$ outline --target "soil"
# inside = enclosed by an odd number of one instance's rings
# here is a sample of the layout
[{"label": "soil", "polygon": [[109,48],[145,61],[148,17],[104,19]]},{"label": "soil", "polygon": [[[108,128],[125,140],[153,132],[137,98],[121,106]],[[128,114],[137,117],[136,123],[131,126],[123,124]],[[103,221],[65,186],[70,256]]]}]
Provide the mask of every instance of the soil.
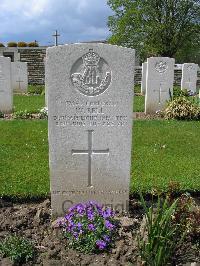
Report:
[{"label": "soil", "polygon": [[[119,235],[114,246],[110,251],[99,254],[83,254],[69,248],[68,248],[66,240],[62,238],[61,230],[53,228],[51,219],[50,200],[46,199],[41,202],[27,203],[14,203],[0,199],[0,242],[8,235],[15,233],[31,240],[34,244],[37,251],[34,260],[23,265],[42,265],[46,266],[53,265],[67,266],[80,265],[92,265],[90,266],[100,265],[118,266],[142,265],[139,260],[137,245],[137,240],[136,236],[141,228],[143,221],[143,211],[137,199],[134,198],[130,200],[130,211],[128,215],[120,216],[116,217],[121,221],[121,226],[119,230]],[[193,246],[190,241],[186,241],[177,251],[174,257],[172,265],[185,265],[185,263],[190,263],[186,265],[191,265],[192,262],[200,263],[200,250]],[[0,257],[0,265],[5,266],[14,265],[9,259]],[[197,266],[199,264],[192,264]]]}]

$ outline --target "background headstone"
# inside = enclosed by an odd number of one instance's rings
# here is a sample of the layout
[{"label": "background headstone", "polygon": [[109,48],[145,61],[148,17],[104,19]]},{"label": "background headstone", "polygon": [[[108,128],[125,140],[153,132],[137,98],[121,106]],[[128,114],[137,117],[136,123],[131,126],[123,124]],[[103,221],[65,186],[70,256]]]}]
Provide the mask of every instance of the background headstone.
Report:
[{"label": "background headstone", "polygon": [[141,89],[141,94],[144,95],[145,95],[146,91],[146,80],[147,66],[147,62],[143,62],[145,63],[142,63],[142,74]]},{"label": "background headstone", "polygon": [[89,200],[95,200],[103,204],[109,205],[116,209],[128,209],[131,154],[132,132],[132,107],[133,95],[135,50],[104,44],[92,44],[87,43],[83,44],[65,45],[47,49],[46,78],[48,97],[49,152],[52,204],[53,215],[62,215],[65,210],[72,205],[79,202],[85,202]]},{"label": "background headstone", "polygon": [[198,65],[193,63],[184,63],[182,66],[182,71],[181,88],[182,90],[185,89],[189,90],[193,92],[196,92],[197,78],[197,73]]},{"label": "background headstone", "polygon": [[22,93],[26,93],[28,88],[28,78],[27,63],[25,62],[12,62],[11,65],[11,82],[12,88],[14,92]]},{"label": "background headstone", "polygon": [[156,113],[156,111],[162,111],[166,104],[166,101],[170,99],[170,94],[173,95],[173,91],[174,69],[174,65],[175,61],[173,58],[163,57],[152,57],[147,59],[147,80],[146,87],[145,108],[145,112],[146,114],[151,113]]},{"label": "background headstone", "polygon": [[7,57],[0,56],[0,111],[4,113],[8,113],[12,112],[13,98],[13,92],[11,88],[11,59]]}]

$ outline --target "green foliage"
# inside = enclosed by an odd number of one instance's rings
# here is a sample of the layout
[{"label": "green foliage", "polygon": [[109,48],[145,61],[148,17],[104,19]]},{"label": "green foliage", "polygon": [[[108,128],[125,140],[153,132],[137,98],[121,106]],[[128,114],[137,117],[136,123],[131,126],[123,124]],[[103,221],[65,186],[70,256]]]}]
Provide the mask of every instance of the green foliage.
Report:
[{"label": "green foliage", "polygon": [[27,44],[29,45],[27,46],[32,47],[39,47],[39,46],[38,42],[31,42]]},{"label": "green foliage", "polygon": [[18,42],[17,46],[20,47],[27,47],[27,43],[25,42]]},{"label": "green foliage", "polygon": [[167,119],[188,120],[199,120],[200,118],[200,110],[199,106],[194,103],[187,98],[185,97],[178,97],[173,100],[174,101],[169,102],[167,107],[164,111],[164,117]]},{"label": "green foliage", "polygon": [[17,47],[17,43],[15,42],[8,42],[7,45],[9,47]]},{"label": "green foliage", "polygon": [[177,86],[176,85],[173,89],[173,98],[176,98],[181,96],[182,97],[183,96],[188,97],[189,95],[188,90],[186,89],[181,90],[181,88]]},{"label": "green foliage", "polygon": [[21,266],[21,263],[24,263],[33,258],[34,254],[34,248],[32,243],[24,238],[19,236],[14,235],[10,235],[3,241],[0,244],[0,252],[4,257],[8,257],[15,263],[19,263]]},{"label": "green foliage", "polygon": [[108,18],[108,25],[112,34],[108,41],[111,43],[133,48],[137,50],[142,60],[151,56],[163,56],[174,57],[177,53],[181,54],[181,50],[194,49],[199,50],[200,34],[200,5],[199,0],[191,0],[185,1],[181,0],[173,1],[160,0],[162,1],[150,0],[108,0],[108,4],[115,14]]},{"label": "green foliage", "polygon": [[0,111],[0,118],[4,118],[4,113]]},{"label": "green foliage", "polygon": [[4,47],[6,46],[2,43],[0,43],[0,47]]},{"label": "green foliage", "polygon": [[29,94],[40,95],[44,95],[45,89],[44,85],[29,85],[28,88],[28,92]]},{"label": "green foliage", "polygon": [[18,111],[14,112],[13,117],[15,119],[27,119],[32,118],[32,114],[26,110],[22,111]]},{"label": "green foliage", "polygon": [[143,265],[154,266],[163,266],[167,265],[170,261],[177,245],[179,243],[183,240],[184,235],[179,239],[178,235],[179,229],[179,225],[173,222],[173,216],[176,210],[177,204],[177,199],[171,206],[166,198],[163,202],[158,196],[158,202],[156,210],[154,210],[153,205],[153,200],[150,209],[147,206],[141,193],[141,202],[143,207],[145,211],[145,224],[142,232],[140,237],[138,237],[138,242],[140,253],[141,258],[143,262]]}]

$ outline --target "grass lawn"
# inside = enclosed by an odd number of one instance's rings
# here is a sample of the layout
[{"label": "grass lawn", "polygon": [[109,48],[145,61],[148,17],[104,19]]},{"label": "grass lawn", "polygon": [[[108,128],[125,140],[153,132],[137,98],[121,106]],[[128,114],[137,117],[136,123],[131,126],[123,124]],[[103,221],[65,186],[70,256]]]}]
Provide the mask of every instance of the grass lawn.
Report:
[{"label": "grass lawn", "polygon": [[37,113],[39,109],[40,109],[45,106],[45,96],[43,95],[14,95],[13,103],[14,107],[14,111],[24,111],[26,110],[31,113]]},{"label": "grass lawn", "polygon": [[134,96],[134,100],[133,111],[136,112],[144,112],[145,106],[145,97],[143,96]]},{"label": "grass lawn", "polygon": [[[154,121],[139,121],[134,121],[133,136],[132,176],[131,183],[131,189],[134,193],[140,188],[144,191],[148,192],[153,188],[157,188],[165,191],[170,181],[178,181],[182,190],[200,190],[200,169],[199,142],[200,122]],[[0,195],[15,196],[42,196],[49,193],[48,151],[47,132],[47,121],[38,120],[30,121],[15,120],[13,121],[0,121]]]},{"label": "grass lawn", "polygon": [[161,121],[157,120],[151,121],[145,120],[147,121],[135,121],[133,141],[132,168],[132,174],[131,187],[132,191],[136,191],[140,188],[145,191],[149,191],[153,188],[157,189],[166,190],[170,181],[174,181],[178,182],[183,190],[200,190],[200,155],[199,157],[200,149],[199,142],[200,122],[166,121]]},{"label": "grass lawn", "polygon": [[25,195],[36,196],[45,195],[49,190],[48,165],[48,154],[47,131],[47,121],[43,120],[38,121],[36,120],[33,121],[29,120],[24,121],[20,120],[15,120],[13,121],[0,121],[0,187],[0,195],[16,195],[27,196]]},{"label": "grass lawn", "polygon": [[[14,95],[14,111],[24,111],[26,110],[31,113],[37,113],[39,109],[40,109],[45,106],[45,96],[43,95],[37,95],[39,96],[33,95],[28,96],[26,95]],[[134,96],[134,112],[144,112],[144,96]]]}]

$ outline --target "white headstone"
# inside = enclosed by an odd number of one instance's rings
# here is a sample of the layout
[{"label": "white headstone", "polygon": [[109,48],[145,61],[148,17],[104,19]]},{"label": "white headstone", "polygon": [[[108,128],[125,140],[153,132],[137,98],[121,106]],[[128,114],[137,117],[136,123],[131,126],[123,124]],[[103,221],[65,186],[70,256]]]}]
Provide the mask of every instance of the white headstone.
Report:
[{"label": "white headstone", "polygon": [[22,93],[26,93],[28,88],[28,78],[27,63],[25,62],[12,62],[11,65],[11,80],[12,88],[14,92]]},{"label": "white headstone", "polygon": [[196,92],[197,78],[197,73],[198,65],[193,63],[184,63],[182,66],[182,71],[181,88],[182,90],[185,89],[189,90],[193,92]]},{"label": "white headstone", "polygon": [[166,104],[166,101],[170,99],[170,94],[173,95],[173,91],[174,71],[174,65],[175,61],[173,58],[163,57],[152,57],[147,59],[147,80],[146,87],[145,108],[145,112],[146,114],[153,113],[163,110]]},{"label": "white headstone", "polygon": [[141,94],[144,95],[145,95],[146,91],[146,78],[147,66],[147,62],[143,62],[145,63],[142,63],[142,74],[141,89]]},{"label": "white headstone", "polygon": [[128,209],[132,133],[132,103],[133,99],[134,71],[135,50],[104,44],[93,44],[85,43],[83,44],[64,45],[47,49],[46,76],[47,89],[48,93],[49,141],[50,173],[51,182],[52,208],[54,215],[63,215],[66,209],[75,203],[84,202],[91,200],[95,200],[103,204],[109,205],[116,209]]},{"label": "white headstone", "polygon": [[13,92],[11,88],[11,59],[7,57],[0,56],[0,111],[4,113],[8,113],[12,112],[13,98]]}]

